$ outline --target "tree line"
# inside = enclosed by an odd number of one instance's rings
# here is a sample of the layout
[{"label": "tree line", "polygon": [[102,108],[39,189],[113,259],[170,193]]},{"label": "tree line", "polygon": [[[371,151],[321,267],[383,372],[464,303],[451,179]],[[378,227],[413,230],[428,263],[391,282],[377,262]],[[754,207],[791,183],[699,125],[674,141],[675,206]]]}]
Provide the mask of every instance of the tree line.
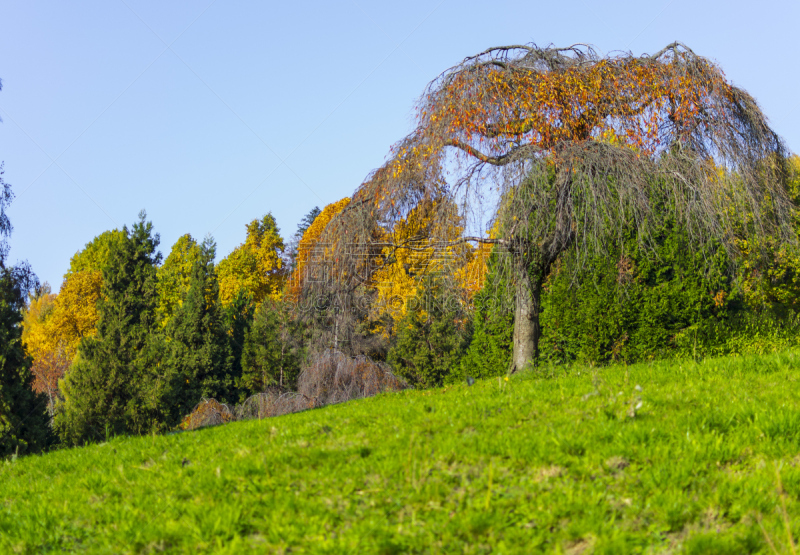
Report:
[{"label": "tree line", "polygon": [[245,241],[217,264],[214,240],[182,236],[162,261],[158,236],[143,212],[133,226],[100,234],[73,257],[58,295],[43,286],[16,287],[21,299],[7,305],[22,321],[7,320],[19,338],[16,365],[27,395],[44,408],[42,440],[29,440],[32,449],[49,441],[78,444],[120,434],[171,430],[180,425],[204,398],[232,405],[269,390],[291,392],[314,362],[342,357],[386,363],[411,386],[428,387],[557,364],[629,362],[774,350],[796,345],[800,260],[797,252],[800,163],[773,131],[752,96],[730,84],[715,64],[676,42],[655,54],[601,56],[582,44],[564,49],[526,45],[489,49],[448,70],[428,86],[418,105],[416,130],[393,147],[385,164],[370,174],[352,196],[308,213],[291,239],[283,239],[271,213],[246,225]]}]

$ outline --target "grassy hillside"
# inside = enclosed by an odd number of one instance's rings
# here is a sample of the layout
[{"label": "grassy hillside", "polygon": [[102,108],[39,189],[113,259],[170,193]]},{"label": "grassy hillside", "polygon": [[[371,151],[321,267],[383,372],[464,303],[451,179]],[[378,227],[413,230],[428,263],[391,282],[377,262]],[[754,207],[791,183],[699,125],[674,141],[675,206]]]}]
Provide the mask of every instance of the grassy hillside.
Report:
[{"label": "grassy hillside", "polygon": [[[800,354],[787,353],[756,358],[720,359],[698,363],[659,363],[597,370],[575,367],[545,376],[533,374],[427,391],[408,391],[282,417],[164,436],[114,439],[106,443],[0,463],[0,551],[25,553],[75,550],[93,552],[239,552],[249,547],[261,552],[604,553],[666,552],[715,553],[772,552],[758,519],[779,552],[789,551],[782,501],[796,537],[800,537]],[[786,493],[779,496],[777,467]]]}]

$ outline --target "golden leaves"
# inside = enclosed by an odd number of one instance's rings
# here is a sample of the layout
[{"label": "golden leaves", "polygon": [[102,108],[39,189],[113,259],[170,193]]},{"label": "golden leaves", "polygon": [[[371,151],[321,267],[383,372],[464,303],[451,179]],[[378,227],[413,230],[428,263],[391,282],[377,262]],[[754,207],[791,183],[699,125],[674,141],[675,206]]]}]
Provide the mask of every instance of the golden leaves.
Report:
[{"label": "golden leaves", "polygon": [[254,220],[247,225],[247,235],[244,244],[240,245],[218,264],[217,269],[220,302],[224,305],[231,304],[241,290],[247,291],[257,304],[269,297],[276,300],[280,297],[285,280],[285,273],[283,267],[282,255],[285,245],[279,234],[274,218],[269,214],[260,220]]},{"label": "golden leaves", "polygon": [[[415,298],[426,276],[437,273],[453,280],[453,284],[465,300],[469,300],[482,288],[487,271],[486,262],[491,251],[491,245],[482,245],[475,249],[470,244],[456,242],[464,232],[458,221],[454,220],[444,228],[444,236],[434,243],[430,240],[431,230],[435,225],[432,219],[441,217],[442,211],[439,202],[423,201],[410,211],[407,217],[397,221],[386,239],[388,245],[382,252],[382,266],[372,274],[371,285],[378,292],[371,317],[379,321],[383,315],[388,316],[396,323],[400,321],[409,309],[411,300]],[[415,307],[424,314],[422,306]],[[384,329],[384,334],[388,336],[388,329]]]},{"label": "golden leaves", "polygon": [[58,295],[44,295],[37,299],[32,299],[23,319],[23,341],[27,354],[34,359],[36,380],[34,386],[39,391],[49,390],[76,356],[78,344],[83,337],[95,334],[98,316],[96,305],[101,293],[102,281],[102,273],[96,269],[71,273],[64,282]]},{"label": "golden leaves", "polygon": [[350,197],[346,197],[336,202],[327,205],[306,230],[297,247],[297,254],[295,270],[292,274],[289,289],[289,294],[296,300],[300,293],[309,261],[313,250],[319,243],[328,224],[335,216],[342,212],[351,201]]},{"label": "golden leaves", "polygon": [[157,288],[158,294],[158,311],[159,325],[164,329],[171,318],[175,310],[182,303],[182,297],[189,289],[192,270],[195,263],[201,255],[200,247],[190,234],[185,234],[178,239],[172,247],[170,252],[163,264],[157,270],[158,284]]}]

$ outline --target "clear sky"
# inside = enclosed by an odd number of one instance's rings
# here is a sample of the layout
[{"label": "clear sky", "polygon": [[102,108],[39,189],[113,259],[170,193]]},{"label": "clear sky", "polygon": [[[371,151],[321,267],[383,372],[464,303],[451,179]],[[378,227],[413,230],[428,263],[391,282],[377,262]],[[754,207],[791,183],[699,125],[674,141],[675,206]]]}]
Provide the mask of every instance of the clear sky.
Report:
[{"label": "clear sky", "polygon": [[578,42],[594,44],[600,51],[630,50],[637,54],[654,52],[676,39],[684,42],[698,53],[718,61],[731,81],[752,93],[792,150],[800,150],[800,114],[797,101],[800,79],[800,2],[795,0],[751,2],[690,0],[660,0],[633,2],[578,0],[569,2],[440,0],[391,2],[345,1],[152,0],[0,1],[0,118],[0,160],[5,160],[5,178],[18,196],[8,213],[14,226],[11,260],[27,259],[41,278],[57,289],[73,254],[100,232],[134,222],[144,207],[162,238],[161,250],[166,254],[177,238],[187,232],[200,239],[210,232],[218,242],[218,260],[244,240],[245,224],[271,210],[288,239],[305,213],[351,194],[371,170],[381,165],[391,145],[411,130],[413,104],[431,78],[468,56],[491,46],[531,42],[564,46]]}]

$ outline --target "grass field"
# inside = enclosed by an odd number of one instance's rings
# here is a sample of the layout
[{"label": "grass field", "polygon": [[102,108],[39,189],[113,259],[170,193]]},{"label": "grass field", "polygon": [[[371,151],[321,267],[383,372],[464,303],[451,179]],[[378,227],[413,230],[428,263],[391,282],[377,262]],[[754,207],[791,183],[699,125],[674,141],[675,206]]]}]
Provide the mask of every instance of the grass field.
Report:
[{"label": "grass field", "polygon": [[735,553],[758,552],[792,552],[788,530],[800,538],[800,354],[788,353],[768,356],[599,368],[574,367],[434,390],[401,392],[278,418],[245,422],[165,436],[116,438],[101,444],[0,463],[0,551],[26,553],[77,551],[108,553],[169,551],[237,553],[249,548],[258,552],[371,553],[635,553],[642,552]]}]

